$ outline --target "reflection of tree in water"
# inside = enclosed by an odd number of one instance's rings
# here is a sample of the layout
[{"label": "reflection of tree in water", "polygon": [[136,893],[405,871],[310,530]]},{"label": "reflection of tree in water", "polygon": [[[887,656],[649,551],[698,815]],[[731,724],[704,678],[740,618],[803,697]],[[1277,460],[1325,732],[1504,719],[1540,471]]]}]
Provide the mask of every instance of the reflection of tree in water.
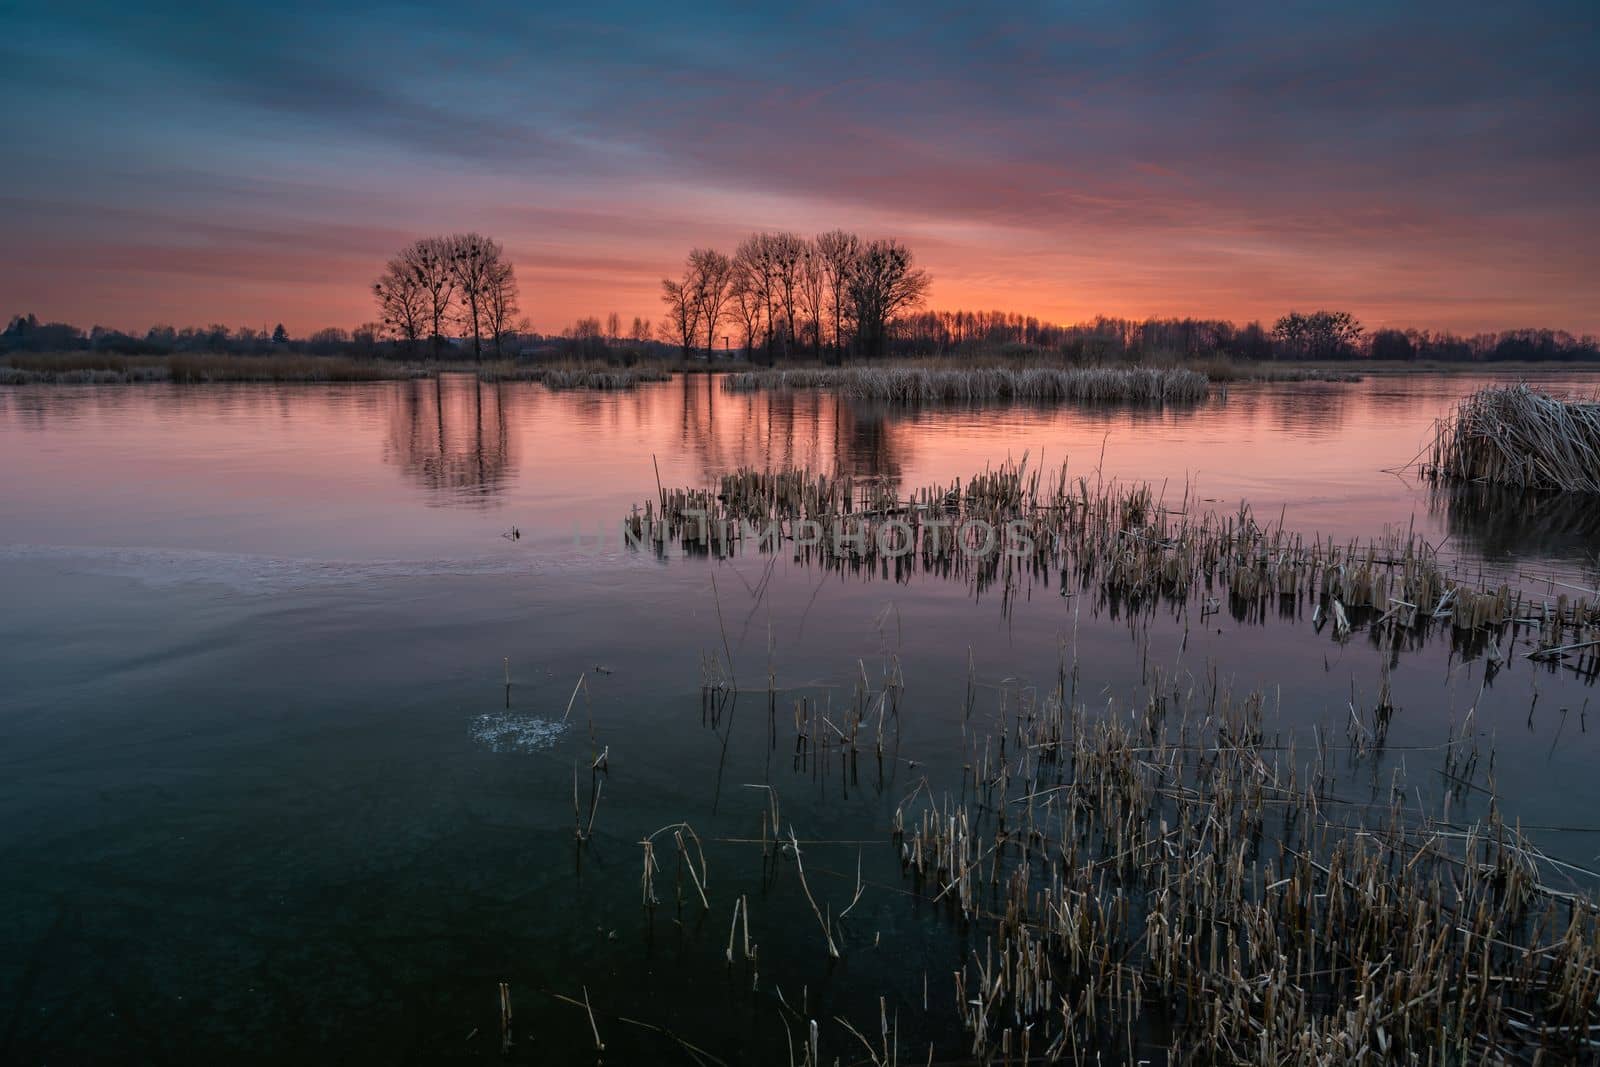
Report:
[{"label": "reflection of tree in water", "polygon": [[1267,402],[1272,414],[1272,425],[1278,430],[1304,437],[1333,437],[1342,430],[1351,398],[1351,385],[1339,383],[1295,383],[1290,387],[1273,390]]},{"label": "reflection of tree in water", "polygon": [[476,376],[445,375],[430,379],[417,379],[399,383],[390,396],[385,460],[398,464],[415,483],[437,495],[436,503],[487,507],[505,486],[516,465],[509,432],[507,406],[515,392],[498,383],[480,382]]},{"label": "reflection of tree in water", "polygon": [[805,466],[830,471],[837,465],[859,477],[879,477],[893,485],[899,482],[910,434],[895,433],[893,413],[879,406],[861,404],[822,390],[769,391],[734,393],[723,392],[719,375],[683,375],[673,386],[681,397],[680,436],[684,451],[697,457],[707,475],[747,465],[759,467]]},{"label": "reflection of tree in water", "polygon": [[[1192,406],[1186,411],[1195,412],[1215,406],[1226,421],[1250,425],[1269,425],[1272,429],[1298,437],[1332,437],[1340,431],[1348,417],[1351,400],[1351,385],[1340,383],[1275,383],[1259,384],[1246,382],[1231,385],[1225,395]],[[1173,411],[1186,410],[1156,408],[1133,412],[1133,416],[1150,415],[1164,416]]]},{"label": "reflection of tree in water", "polygon": [[1478,486],[1457,487],[1436,485],[1429,492],[1430,512],[1443,516],[1450,536],[1460,547],[1490,559],[1540,559],[1573,561],[1592,569],[1600,539],[1600,502],[1590,495],[1573,493],[1529,493]]},{"label": "reflection of tree in water", "polygon": [[848,458],[853,473],[858,477],[875,477],[887,485],[897,487],[902,480],[904,443],[909,435],[896,432],[894,413],[880,405],[865,404],[839,399],[842,416],[835,422],[840,432],[840,443]]}]

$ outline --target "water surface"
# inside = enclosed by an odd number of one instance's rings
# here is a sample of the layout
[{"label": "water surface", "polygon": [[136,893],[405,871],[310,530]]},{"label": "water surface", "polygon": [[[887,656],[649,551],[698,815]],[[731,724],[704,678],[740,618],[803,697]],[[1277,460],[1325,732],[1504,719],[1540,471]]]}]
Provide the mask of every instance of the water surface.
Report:
[{"label": "water surface", "polygon": [[[727,1061],[783,1057],[776,991],[825,1018],[843,1012],[871,1031],[880,994],[900,1008],[909,1048],[955,1035],[920,1009],[926,972],[933,1016],[947,1019],[965,936],[939,910],[910,903],[886,832],[892,810],[918,782],[958,789],[968,654],[988,703],[1053,681],[1064,646],[1081,663],[1081,695],[1098,704],[1136,701],[1159,668],[1266,690],[1286,729],[1345,730],[1349,702],[1376,693],[1383,653],[1359,635],[1340,643],[1302,617],[1262,621],[1221,613],[1199,628],[1169,612],[1136,617],[1038,583],[1011,604],[929,576],[819,575],[781,556],[660,560],[618,544],[615,521],[657,485],[696,485],[743,464],[842,468],[911,489],[1013,458],[1164,487],[1166,500],[1255,513],[1340,539],[1414,527],[1462,567],[1549,593],[1595,584],[1596,509],[1557,500],[1495,502],[1434,493],[1405,471],[1440,416],[1482,377],[1378,377],[1356,384],[1238,385],[1198,408],[885,408],[816,393],[728,395],[702,375],[619,394],[553,393],[536,384],[449,379],[352,385],[25,387],[0,393],[0,961],[0,1061],[331,1060],[498,1058],[497,982],[511,983],[518,1019],[514,1061],[593,1060],[587,1017],[551,994],[592,997],[614,1063],[683,1058],[671,1041],[613,1018],[618,1013],[677,1031]],[[1397,769],[1430,799],[1440,793],[1436,751],[1473,706],[1474,729],[1495,747],[1503,801],[1555,856],[1588,867],[1600,842],[1582,823],[1600,797],[1585,680],[1515,658],[1488,687],[1472,651],[1437,639],[1393,658],[1395,718],[1385,759],[1352,769],[1345,790],[1379,792]],[[895,759],[855,781],[791,759],[793,699],[846,700],[862,670],[878,678],[895,657],[908,686]],[[853,915],[852,950],[831,966],[791,870],[763,865],[757,838],[767,792],[772,786],[808,851],[806,869],[836,911],[850,900],[858,859],[871,886]],[[640,908],[640,836],[685,819],[708,840],[713,913]],[[763,965],[756,988],[722,961],[733,899],[747,894]],[[700,661],[729,647],[745,693],[710,722],[703,716]],[[610,751],[592,842],[573,843],[574,768],[588,818],[590,763]],[[824,1051],[858,1055],[835,1027]],[[1587,378],[1549,378],[1552,387],[1591,391]],[[768,721],[767,673],[782,692]]]}]

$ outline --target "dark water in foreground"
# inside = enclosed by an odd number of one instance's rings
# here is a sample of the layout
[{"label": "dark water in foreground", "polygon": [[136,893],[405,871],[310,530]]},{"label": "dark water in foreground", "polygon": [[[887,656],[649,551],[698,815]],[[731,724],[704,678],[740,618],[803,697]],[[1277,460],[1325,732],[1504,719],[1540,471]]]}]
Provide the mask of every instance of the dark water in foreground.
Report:
[{"label": "dark water in foreground", "polygon": [[[1081,663],[1080,699],[1124,707],[1144,694],[1151,666],[1267,692],[1283,731],[1344,732],[1351,695],[1376,692],[1382,654],[1359,634],[1341,643],[1303,617],[1258,621],[1217,614],[1201,629],[1161,610],[1138,619],[1040,584],[1011,604],[932,577],[824,576],[782,558],[656,559],[620,547],[613,522],[662,482],[693,485],[742,463],[836,464],[910,488],[967,475],[1010,456],[1157,485],[1229,511],[1243,502],[1302,531],[1349,537],[1415,526],[1463,566],[1549,593],[1596,584],[1597,510],[1555,501],[1461,501],[1391,473],[1424,447],[1431,421],[1480,381],[1455,376],[1232,388],[1225,402],[1160,412],[1013,407],[906,412],[814,396],[733,396],[696,377],[613,397],[457,380],[342,386],[19,388],[0,398],[0,1062],[423,1061],[500,1058],[497,983],[511,985],[518,1062],[593,1062],[588,1016],[556,995],[591,1000],[610,1063],[694,1062],[659,1026],[726,1062],[787,1062],[779,999],[822,1022],[824,1059],[865,1056],[834,1015],[875,1034],[880,995],[899,1016],[904,1060],[959,1056],[950,974],[977,945],[903,881],[887,828],[896,805],[925,779],[933,793],[960,792],[968,650],[985,708],[1053,684],[1063,639]],[[1388,754],[1349,771],[1345,793],[1384,790],[1397,769],[1422,798],[1440,794],[1437,749],[1475,703],[1474,728],[1495,748],[1502,803],[1554,857],[1593,868],[1600,839],[1586,824],[1600,794],[1591,686],[1570,670],[1534,668],[1519,655],[1484,689],[1482,664],[1437,639],[1396,658]],[[907,684],[895,757],[850,776],[793,761],[793,699],[845,702],[863,669],[877,679],[896,656]],[[662,908],[640,907],[641,836],[684,819],[706,840],[711,910],[672,907],[673,848],[662,845]],[[844,958],[831,964],[789,860],[763,863],[759,838],[770,785],[801,842],[813,891],[833,915],[851,902],[859,863],[866,889],[849,919]],[[747,690],[711,723],[703,714],[700,659],[727,643]],[[572,834],[574,766],[588,819],[591,761],[610,752],[592,840],[580,849]],[[735,899],[747,897],[760,974],[723,959]],[[600,551],[574,546],[573,528],[608,530]],[[768,720],[768,667],[782,691]],[[587,689],[560,723],[580,675]]]}]

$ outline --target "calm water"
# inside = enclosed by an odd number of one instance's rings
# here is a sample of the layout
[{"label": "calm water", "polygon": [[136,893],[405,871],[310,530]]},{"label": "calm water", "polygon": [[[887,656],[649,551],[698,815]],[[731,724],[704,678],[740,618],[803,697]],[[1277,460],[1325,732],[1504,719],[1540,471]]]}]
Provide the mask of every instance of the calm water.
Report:
[{"label": "calm water", "polygon": [[[1058,638],[1073,636],[1091,701],[1138,699],[1148,663],[1269,691],[1285,729],[1343,729],[1352,692],[1376,693],[1381,655],[1361,636],[1340,644],[1301,617],[1262,624],[1221,617],[1193,633],[1160,612],[1145,626],[1039,588],[1012,605],[930,577],[822,576],[781,558],[654,559],[619,546],[614,522],[662,483],[691,486],[742,464],[837,465],[915,489],[1013,457],[1165,485],[1168,498],[1285,517],[1292,528],[1349,538],[1414,525],[1461,565],[1541,591],[1596,583],[1597,509],[1556,501],[1466,505],[1396,472],[1426,444],[1431,422],[1481,378],[1375,378],[1359,384],[1235,385],[1224,401],[1159,412],[1021,406],[903,411],[816,395],[728,395],[700,376],[612,396],[458,380],[330,386],[16,388],[0,400],[0,1062],[268,1061],[290,1056],[380,1062],[499,1058],[497,982],[512,985],[516,1061],[593,1062],[588,1018],[554,995],[590,996],[613,1063],[687,1061],[671,1042],[616,1015],[671,1029],[729,1062],[784,1058],[777,994],[824,1020],[840,1013],[875,1033],[878,995],[899,1009],[905,1049],[952,1040],[950,974],[970,948],[944,914],[907,896],[886,828],[895,805],[926,776],[933,790],[959,790],[962,700],[969,648],[987,699],[1055,677]],[[1554,856],[1592,867],[1600,838],[1582,827],[1600,797],[1588,686],[1570,671],[1532,668],[1519,657],[1484,690],[1481,664],[1436,641],[1397,658],[1389,757],[1351,771],[1347,792],[1384,789],[1396,768],[1422,796],[1440,793],[1436,747],[1476,701],[1475,727],[1495,747],[1504,802]],[[897,760],[857,782],[793,765],[790,703],[797,694],[844,701],[863,668],[876,675],[895,654],[908,684]],[[712,911],[640,908],[640,836],[685,819],[707,840]],[[807,851],[806,870],[834,913],[850,901],[858,858],[870,887],[851,917],[850,950],[831,967],[790,865],[763,866],[758,838],[766,793],[771,785]],[[770,734],[764,693],[745,695],[712,723],[702,717],[699,661],[727,632],[740,680],[774,676],[784,693]],[[727,924],[737,895],[748,895],[761,978],[724,965]],[[580,764],[585,819],[593,754],[610,750],[593,842],[573,841],[573,769]],[[826,1058],[861,1053],[837,1025],[824,1032]],[[559,724],[580,675],[587,680],[564,730]],[[1592,392],[1591,378],[1554,379],[1548,384]]]}]

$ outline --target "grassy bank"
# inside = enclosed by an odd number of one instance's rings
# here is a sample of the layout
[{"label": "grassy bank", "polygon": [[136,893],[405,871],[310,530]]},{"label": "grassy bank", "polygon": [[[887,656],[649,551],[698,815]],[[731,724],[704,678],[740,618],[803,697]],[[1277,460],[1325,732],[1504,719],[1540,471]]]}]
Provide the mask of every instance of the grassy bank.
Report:
[{"label": "grassy bank", "polygon": [[14,354],[0,369],[0,384],[108,384],[158,382],[197,383],[228,382],[350,382],[413,378],[427,375],[430,371],[417,365],[370,360],[292,354],[261,356],[190,354],[159,356],[128,356],[98,353]]},{"label": "grassy bank", "polygon": [[1109,368],[997,367],[979,368],[932,365],[911,365],[769,370],[730,374],[723,380],[724,389],[735,392],[829,388],[854,398],[900,403],[1022,399],[1097,402],[1181,403],[1201,401],[1209,394],[1209,379],[1196,371],[1173,368]]},{"label": "grassy bank", "polygon": [[1557,490],[1600,494],[1600,401],[1564,399],[1521,385],[1480,390],[1463,399],[1451,416],[1437,423],[1432,453],[1423,473],[1443,481],[1497,486],[1522,490]]}]

